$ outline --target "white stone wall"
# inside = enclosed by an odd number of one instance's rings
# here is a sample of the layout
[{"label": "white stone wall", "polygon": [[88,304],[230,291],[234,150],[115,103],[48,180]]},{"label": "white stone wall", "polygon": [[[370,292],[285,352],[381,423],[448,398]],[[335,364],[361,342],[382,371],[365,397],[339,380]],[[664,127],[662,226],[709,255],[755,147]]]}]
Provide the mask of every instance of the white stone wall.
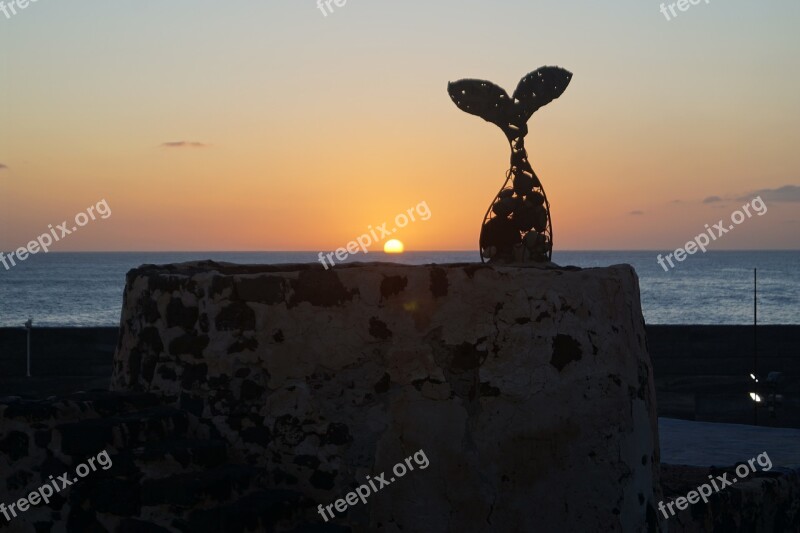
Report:
[{"label": "white stone wall", "polygon": [[206,420],[232,444],[243,460],[269,468],[271,484],[299,490],[319,502],[332,502],[417,451],[424,450],[431,466],[410,473],[350,510],[345,520],[357,530],[458,532],[469,531],[655,531],[659,527],[654,506],[660,500],[658,442],[653,381],[635,272],[628,266],[581,270],[469,265],[411,266],[372,264],[346,266],[327,271],[318,266],[243,266],[197,263],[164,267],[143,267],[129,273],[112,385],[115,390],[151,390]]}]

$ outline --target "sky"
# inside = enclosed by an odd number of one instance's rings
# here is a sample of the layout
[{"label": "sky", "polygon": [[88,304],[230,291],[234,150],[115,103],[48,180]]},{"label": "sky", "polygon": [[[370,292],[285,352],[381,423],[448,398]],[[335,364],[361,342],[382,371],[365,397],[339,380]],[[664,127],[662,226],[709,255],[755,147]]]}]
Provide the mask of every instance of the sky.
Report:
[{"label": "sky", "polygon": [[432,215],[397,231],[407,250],[474,250],[484,213],[505,179],[510,150],[499,128],[458,110],[447,94],[447,82],[470,77],[490,80],[512,92],[521,77],[543,65],[559,65],[575,74],[563,97],[538,110],[529,123],[528,153],[551,202],[555,250],[675,249],[760,195],[769,211],[746,220],[714,244],[715,249],[800,249],[800,31],[800,4],[795,0],[711,0],[666,18],[659,1],[495,0],[350,0],[325,15],[314,0],[122,0],[107,2],[38,0],[8,17],[0,15],[0,250],[13,250],[104,199],[112,212],[60,240],[53,251],[202,251],[333,250],[424,202]]}]

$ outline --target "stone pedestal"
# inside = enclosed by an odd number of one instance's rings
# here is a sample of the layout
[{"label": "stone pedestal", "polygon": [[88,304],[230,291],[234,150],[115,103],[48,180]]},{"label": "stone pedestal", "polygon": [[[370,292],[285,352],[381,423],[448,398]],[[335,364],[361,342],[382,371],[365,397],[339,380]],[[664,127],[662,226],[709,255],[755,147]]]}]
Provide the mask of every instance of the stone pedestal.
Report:
[{"label": "stone pedestal", "polygon": [[266,467],[271,486],[292,488],[327,506],[383,471],[389,480],[393,466],[422,449],[431,463],[426,469],[417,468],[336,518],[356,531],[451,532],[478,531],[658,531],[655,504],[661,499],[658,484],[659,458],[653,382],[635,272],[628,266],[581,270],[477,265],[404,266],[389,264],[357,264],[326,271],[319,265],[237,266],[210,262],[135,269],[129,273],[111,389],[152,392],[200,417],[229,442],[242,461]]}]

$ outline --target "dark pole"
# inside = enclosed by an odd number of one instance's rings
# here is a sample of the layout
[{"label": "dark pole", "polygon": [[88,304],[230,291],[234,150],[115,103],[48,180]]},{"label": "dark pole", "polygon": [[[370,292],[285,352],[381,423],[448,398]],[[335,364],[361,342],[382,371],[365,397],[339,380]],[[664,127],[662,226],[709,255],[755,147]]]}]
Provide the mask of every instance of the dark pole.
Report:
[{"label": "dark pole", "polygon": [[27,377],[30,378],[31,376],[31,340],[32,318],[28,318],[30,319],[25,323],[25,327],[27,331],[27,355],[26,359]]},{"label": "dark pole", "polygon": [[[757,322],[757,268],[754,268],[754,332],[753,330],[754,338],[753,370],[753,374],[758,378],[758,355]],[[754,425],[758,426],[758,402],[754,402]],[[757,392],[760,392],[760,388],[757,388]]]}]

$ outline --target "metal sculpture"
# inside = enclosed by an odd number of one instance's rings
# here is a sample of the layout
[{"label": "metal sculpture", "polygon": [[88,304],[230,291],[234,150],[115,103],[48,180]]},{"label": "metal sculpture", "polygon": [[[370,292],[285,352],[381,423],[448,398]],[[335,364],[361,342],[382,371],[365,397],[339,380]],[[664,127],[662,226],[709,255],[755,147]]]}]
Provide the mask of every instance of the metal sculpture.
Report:
[{"label": "metal sculpture", "polygon": [[506,181],[487,211],[482,225],[479,242],[482,262],[486,258],[491,262],[524,262],[529,260],[537,262],[549,261],[552,256],[553,235],[549,203],[541,183],[529,162],[523,139],[528,133],[527,122],[535,111],[559,97],[567,89],[573,74],[559,67],[542,67],[522,78],[511,98],[503,88],[488,81],[467,79],[449,83],[448,91],[452,100],[463,111],[478,116],[502,129],[511,146],[511,165],[506,174]]}]

